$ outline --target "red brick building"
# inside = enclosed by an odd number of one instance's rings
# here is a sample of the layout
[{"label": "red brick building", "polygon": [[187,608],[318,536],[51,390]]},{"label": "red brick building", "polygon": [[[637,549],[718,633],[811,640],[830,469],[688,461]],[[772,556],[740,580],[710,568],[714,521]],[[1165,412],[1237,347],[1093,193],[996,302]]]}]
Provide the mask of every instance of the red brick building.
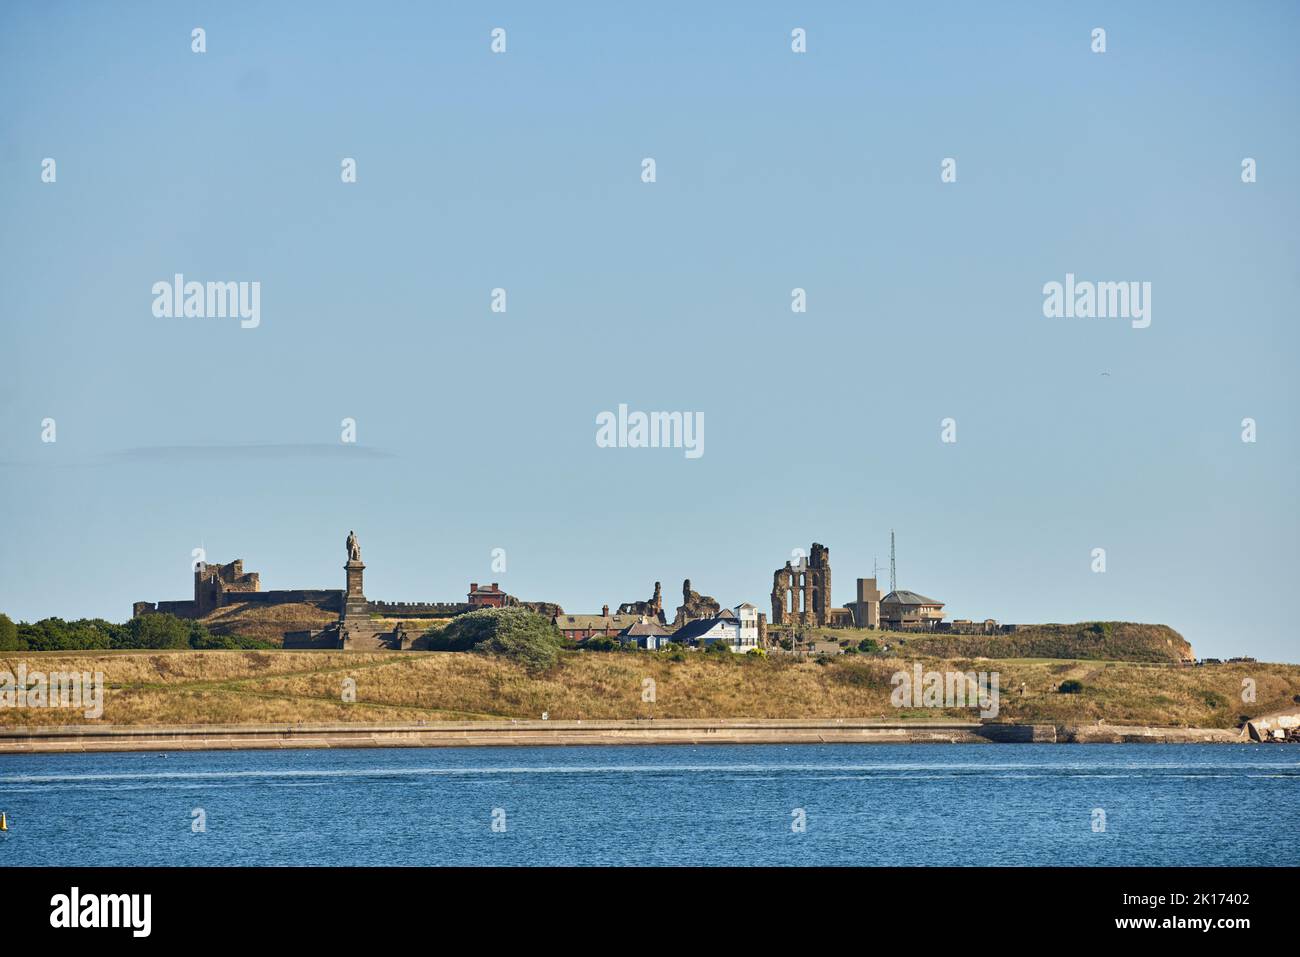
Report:
[{"label": "red brick building", "polygon": [[505,605],[507,594],[499,588],[498,583],[481,586],[477,583],[470,583],[468,595],[468,602],[474,609],[489,608],[499,608]]}]

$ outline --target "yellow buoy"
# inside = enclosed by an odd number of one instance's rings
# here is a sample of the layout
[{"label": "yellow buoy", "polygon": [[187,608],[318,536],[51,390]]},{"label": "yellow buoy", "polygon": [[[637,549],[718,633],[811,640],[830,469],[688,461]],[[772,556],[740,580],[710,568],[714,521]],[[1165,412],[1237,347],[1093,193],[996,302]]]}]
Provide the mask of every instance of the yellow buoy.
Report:
[{"label": "yellow buoy", "polygon": [[0,831],[8,831],[7,818],[4,812],[0,812]]}]

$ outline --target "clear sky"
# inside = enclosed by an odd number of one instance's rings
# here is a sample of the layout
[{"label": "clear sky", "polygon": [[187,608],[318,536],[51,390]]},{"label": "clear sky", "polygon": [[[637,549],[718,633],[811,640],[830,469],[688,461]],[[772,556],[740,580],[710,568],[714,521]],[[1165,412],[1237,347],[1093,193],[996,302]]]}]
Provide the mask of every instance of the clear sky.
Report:
[{"label": "clear sky", "polygon": [[[683,579],[725,604],[767,605],[773,569],[816,540],[830,547],[838,605],[898,537],[898,584],[946,602],[949,615],[1017,622],[1112,619],[1170,623],[1204,655],[1300,661],[1293,590],[1297,577],[1297,242],[1300,7],[1293,3],[577,4],[14,3],[0,10],[0,608],[16,619],[130,616],[131,601],[189,598],[191,549],[261,572],[263,588],[342,587],[345,534],[358,531],[371,599],[460,600],[472,580],[581,613],[648,596],[656,579],[674,609]],[[1070,272],[1082,279],[1152,283],[1152,322],[1044,318],[1042,286]],[[154,317],[152,286],[178,273],[191,280],[260,282],[262,322]],[[703,413],[706,452],[597,447],[596,415],[618,407]],[[357,420],[357,444],[339,441],[344,417]],[[957,182],[939,182],[944,157],[957,159]],[[791,313],[793,288],[807,289],[807,313]],[[807,53],[790,51],[793,28],[807,29]],[[489,50],[492,28],[507,30],[506,53]],[[507,312],[489,310],[494,287],[507,289]],[[340,181],[344,157],[357,160],[357,183]],[[207,53],[191,52],[192,28],[205,28]],[[1092,28],[1106,29],[1106,53],[1091,52]],[[1258,182],[1241,182],[1244,157],[1256,159]],[[1257,442],[1241,441],[1243,418],[1257,420]],[[655,158],[657,182],[641,182],[643,158]],[[41,182],[43,159],[56,160],[56,183]],[[940,442],[946,417],[956,419],[956,443]],[[55,419],[57,442],[41,442],[44,418]],[[492,548],[505,548],[506,572],[492,571]]]}]

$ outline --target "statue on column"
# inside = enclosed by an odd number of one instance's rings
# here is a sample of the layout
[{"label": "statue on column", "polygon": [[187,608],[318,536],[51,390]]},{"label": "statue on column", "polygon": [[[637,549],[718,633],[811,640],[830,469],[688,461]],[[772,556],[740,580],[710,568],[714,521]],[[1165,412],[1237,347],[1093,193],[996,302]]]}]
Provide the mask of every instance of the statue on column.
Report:
[{"label": "statue on column", "polygon": [[354,531],[350,531],[346,543],[349,561],[361,561],[361,556],[358,542]]}]

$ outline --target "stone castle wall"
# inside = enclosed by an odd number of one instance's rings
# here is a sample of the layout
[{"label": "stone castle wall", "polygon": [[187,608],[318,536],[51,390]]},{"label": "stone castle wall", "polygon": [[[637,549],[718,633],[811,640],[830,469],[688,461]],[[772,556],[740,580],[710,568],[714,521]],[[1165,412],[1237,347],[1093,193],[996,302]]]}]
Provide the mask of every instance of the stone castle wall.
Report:
[{"label": "stone castle wall", "polygon": [[133,617],[154,613],[163,613],[186,619],[202,618],[221,608],[236,604],[247,604],[265,607],[287,604],[308,604],[327,612],[341,613],[343,603],[343,591],[335,589],[305,590],[293,590],[225,592],[218,601],[202,603],[192,600],[149,602],[133,602]]},{"label": "stone castle wall", "polygon": [[426,617],[433,618],[454,616],[472,610],[472,606],[467,603],[441,602],[399,602],[369,601],[367,604],[368,612],[388,618],[419,618]]}]

